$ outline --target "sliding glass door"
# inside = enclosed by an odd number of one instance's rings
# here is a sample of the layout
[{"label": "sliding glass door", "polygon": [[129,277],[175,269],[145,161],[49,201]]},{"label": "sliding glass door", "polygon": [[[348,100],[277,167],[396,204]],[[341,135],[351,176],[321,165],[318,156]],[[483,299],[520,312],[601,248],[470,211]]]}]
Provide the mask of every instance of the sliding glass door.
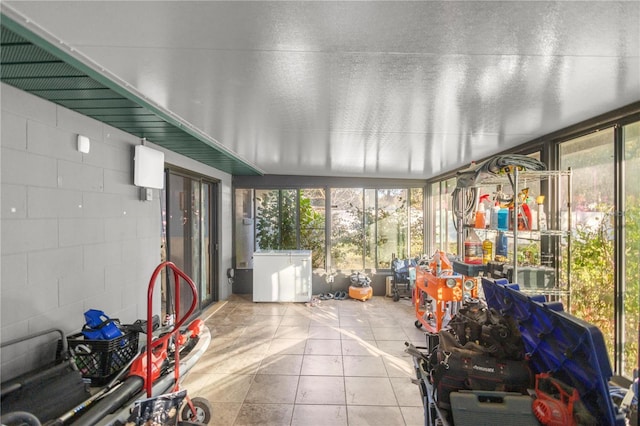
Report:
[{"label": "sliding glass door", "polygon": [[[201,308],[217,299],[217,287],[215,281],[217,266],[215,262],[217,247],[215,192],[218,184],[195,176],[191,176],[172,170],[167,170],[166,201],[166,210],[164,223],[166,239],[167,259],[183,270],[195,283],[198,293],[197,305]],[[173,276],[169,276],[168,291],[163,293],[163,310],[169,313],[175,312],[175,304]],[[184,314],[192,302],[191,291],[183,285],[180,292],[180,312]]]}]

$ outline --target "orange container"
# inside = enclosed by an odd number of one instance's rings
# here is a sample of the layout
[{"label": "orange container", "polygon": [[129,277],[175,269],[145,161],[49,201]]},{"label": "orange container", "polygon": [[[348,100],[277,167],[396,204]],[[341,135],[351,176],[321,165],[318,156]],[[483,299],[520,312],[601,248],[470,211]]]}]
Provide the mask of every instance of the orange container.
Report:
[{"label": "orange container", "polygon": [[358,300],[365,301],[373,297],[373,289],[369,286],[363,287],[349,286],[349,297]]}]

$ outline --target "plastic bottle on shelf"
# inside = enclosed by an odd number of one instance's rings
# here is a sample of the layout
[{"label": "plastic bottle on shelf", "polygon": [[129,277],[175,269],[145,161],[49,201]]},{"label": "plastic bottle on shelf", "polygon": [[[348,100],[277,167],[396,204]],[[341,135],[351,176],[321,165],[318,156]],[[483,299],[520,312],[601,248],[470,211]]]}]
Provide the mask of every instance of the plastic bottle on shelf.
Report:
[{"label": "plastic bottle on shelf", "polygon": [[499,219],[498,214],[500,210],[499,202],[495,202],[495,205],[491,208],[490,215],[490,221],[489,228],[494,230],[499,228],[498,227],[498,221]]},{"label": "plastic bottle on shelf", "polygon": [[503,231],[508,229],[509,225],[509,209],[505,208],[500,208],[498,212],[497,230],[498,229]]},{"label": "plastic bottle on shelf", "polygon": [[475,228],[482,229],[486,228],[485,227],[485,210],[484,203],[480,203],[478,208],[475,214],[475,225],[474,223]]},{"label": "plastic bottle on shelf", "polygon": [[487,229],[490,227],[490,221],[491,209],[487,210],[489,211],[485,211],[485,221],[484,228]]},{"label": "plastic bottle on shelf", "polygon": [[518,214],[518,230],[532,230],[532,216],[531,211],[528,204],[524,203],[520,207],[523,212]]},{"label": "plastic bottle on shelf", "polygon": [[537,207],[535,201],[535,199],[529,197],[528,202],[529,209],[531,216],[530,225],[530,229],[533,230],[538,230],[538,220]]},{"label": "plastic bottle on shelf", "polygon": [[536,199],[538,209],[537,207],[538,214],[537,212],[538,229],[541,231],[547,230],[547,223],[546,214],[544,210],[544,195],[539,195]]},{"label": "plastic bottle on shelf", "polygon": [[496,261],[499,257],[501,262],[506,260],[508,252],[508,242],[507,237],[505,233],[499,230],[496,237],[495,251]]},{"label": "plastic bottle on shelf", "polygon": [[485,264],[493,260],[493,244],[491,240],[488,237],[483,241],[482,246],[483,254],[482,263]]},{"label": "plastic bottle on shelf", "polygon": [[464,243],[464,262],[468,264],[482,264],[483,253],[482,250],[482,242],[473,229],[469,229],[468,235]]}]

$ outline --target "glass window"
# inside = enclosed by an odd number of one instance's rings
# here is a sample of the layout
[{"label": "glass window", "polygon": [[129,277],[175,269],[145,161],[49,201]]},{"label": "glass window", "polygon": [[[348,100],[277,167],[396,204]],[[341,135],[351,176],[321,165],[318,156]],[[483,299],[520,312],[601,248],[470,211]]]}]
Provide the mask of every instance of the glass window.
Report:
[{"label": "glass window", "polygon": [[275,250],[298,249],[298,212],[297,207],[298,203],[297,194],[297,190],[289,189],[287,190],[256,190],[256,247],[261,250]]},{"label": "glass window", "polygon": [[254,251],[254,216],[253,193],[253,189],[235,189],[235,242],[236,268],[241,269],[252,268],[252,255]]},{"label": "glass window", "polygon": [[279,190],[256,190],[256,222],[255,227],[256,231],[256,250],[280,249],[280,234],[279,217],[280,215]]},{"label": "glass window", "polygon": [[[363,214],[364,226],[364,268],[375,269],[376,267],[376,244],[378,240],[378,234],[376,226],[376,215],[377,207],[376,189],[364,189],[364,210]],[[362,269],[363,265],[358,268]]]},{"label": "glass window", "polygon": [[456,178],[451,178],[441,183],[441,187],[439,203],[439,224],[441,231],[441,241],[438,248],[448,253],[454,254],[458,254],[456,219],[453,207],[453,199],[452,194],[456,187]]},{"label": "glass window", "polygon": [[409,234],[410,242],[410,248],[409,257],[413,258],[420,257],[424,254],[424,192],[423,188],[410,188],[410,195]]},{"label": "glass window", "polygon": [[625,209],[624,222],[626,250],[624,254],[625,272],[625,281],[623,285],[623,325],[622,359],[621,374],[631,379],[634,368],[638,365],[638,319],[640,315],[640,292],[639,288],[640,274],[640,190],[638,184],[640,180],[640,121],[623,127],[623,134],[625,158],[625,184],[624,191]]},{"label": "glass window", "polygon": [[[327,189],[322,188],[304,189],[236,189],[235,194],[236,263],[238,268],[251,267],[252,248],[265,250],[274,249],[312,249],[313,268],[345,270],[382,269],[390,268],[392,256],[404,258],[421,255],[424,247],[424,199],[423,188],[402,189],[346,188],[330,188],[331,206],[331,215],[329,219],[325,210]],[[325,235],[330,235],[331,240],[327,243]],[[327,247],[331,247],[329,256],[327,256]],[[251,216],[255,211],[255,219]]]},{"label": "glass window", "polygon": [[430,208],[433,213],[429,217],[429,224],[430,234],[428,238],[429,244],[426,254],[430,254],[436,250],[441,248],[443,238],[442,235],[441,214],[442,214],[440,202],[441,182],[435,182],[430,185]]},{"label": "glass window", "polygon": [[280,191],[280,216],[279,220],[280,230],[280,243],[278,248],[285,250],[290,249],[294,250],[299,248],[298,239],[298,191],[293,189]]},{"label": "glass window", "polygon": [[299,213],[300,223],[300,249],[312,250],[312,268],[325,268],[325,257],[326,252],[325,245],[325,221],[326,217],[325,206],[325,189],[304,189],[300,191],[300,209]]},{"label": "glass window", "polygon": [[408,189],[378,189],[377,194],[377,244],[373,247],[377,247],[377,255],[378,263],[377,267],[382,268],[391,268],[391,261],[394,256],[401,259],[405,259],[409,257],[408,246]]},{"label": "glass window", "polygon": [[613,360],[614,340],[614,245],[613,222],[614,200],[614,136],[613,129],[606,129],[560,144],[560,168],[564,170],[570,167],[572,171],[572,194],[573,206],[572,213],[573,233],[571,250],[570,305],[565,308],[573,314],[598,327],[603,334],[611,361]]},{"label": "glass window", "polygon": [[332,188],[331,193],[331,250],[332,268],[339,269],[352,269],[359,270],[363,268],[364,238],[364,190],[360,188]]}]

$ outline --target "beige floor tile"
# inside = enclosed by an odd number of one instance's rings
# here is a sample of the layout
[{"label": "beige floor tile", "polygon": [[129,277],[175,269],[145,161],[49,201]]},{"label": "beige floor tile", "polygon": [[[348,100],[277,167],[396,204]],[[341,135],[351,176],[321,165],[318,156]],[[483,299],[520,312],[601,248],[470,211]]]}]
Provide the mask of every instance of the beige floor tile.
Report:
[{"label": "beige floor tile", "polygon": [[211,328],[219,327],[242,326],[252,325],[252,316],[248,316],[237,314],[230,313],[225,315],[219,313],[205,321],[206,325]]},{"label": "beige floor tile", "polygon": [[331,355],[305,355],[303,359],[301,374],[306,375],[333,376],[343,376],[343,372],[342,355],[335,356]]},{"label": "beige floor tile", "polygon": [[351,405],[347,407],[347,413],[350,426],[378,426],[404,425],[405,422],[399,407],[387,406],[355,406]]},{"label": "beige floor tile", "polygon": [[310,327],[339,327],[339,319],[337,314],[333,312],[320,312],[318,313],[314,313],[310,318]]},{"label": "beige floor tile", "polygon": [[410,355],[405,352],[405,341],[401,340],[376,340],[377,346],[386,356],[392,356],[402,358],[410,358]]},{"label": "beige floor tile", "polygon": [[305,350],[305,355],[342,355],[342,351],[341,340],[310,339],[307,339]]},{"label": "beige floor tile", "polygon": [[416,374],[415,369],[412,358],[402,358],[390,356],[385,356],[383,359],[387,371],[388,377],[392,378],[401,377],[399,378],[406,377],[415,378]]},{"label": "beige floor tile", "polygon": [[221,337],[235,339],[239,338],[246,331],[246,326],[242,325],[226,325],[206,324],[210,331],[212,339],[221,338]]},{"label": "beige floor tile", "polygon": [[345,405],[345,389],[343,377],[313,376],[300,376],[296,397],[295,404],[341,405]]},{"label": "beige floor tile", "polygon": [[312,320],[306,316],[298,315],[284,315],[279,325],[284,326],[309,326]]},{"label": "beige floor tile", "polygon": [[255,325],[247,326],[243,334],[238,338],[246,340],[251,340],[256,343],[264,342],[268,342],[273,339],[280,325],[273,325],[263,325],[265,326]]},{"label": "beige floor tile", "polygon": [[387,315],[381,314],[383,315],[367,315],[367,319],[371,327],[385,327],[394,326],[398,325],[396,321],[393,317]]},{"label": "beige floor tile", "polygon": [[212,409],[212,417],[208,424],[211,426],[233,426],[233,425],[242,405],[241,403],[211,403]]},{"label": "beige floor tile", "polygon": [[407,325],[409,326],[401,325],[406,334],[410,342],[414,343],[414,345],[421,346],[425,346],[426,343],[425,332],[424,330],[421,330],[412,325]]},{"label": "beige floor tile", "polygon": [[190,397],[200,396],[207,399],[213,403],[242,403],[244,400],[252,383],[253,376],[249,375],[229,374],[206,374],[190,372],[181,385],[181,387],[187,389]]},{"label": "beige floor tile", "polygon": [[269,375],[257,374],[254,377],[244,402],[254,404],[294,404],[298,382],[298,376],[286,375]]},{"label": "beige floor tile", "polygon": [[342,326],[342,324],[340,328],[341,332],[341,339],[352,339],[375,340],[371,327],[365,326]]},{"label": "beige floor tile", "polygon": [[369,321],[361,316],[357,315],[350,316],[346,316],[340,315],[339,322],[341,327],[370,327]]},{"label": "beige floor tile", "polygon": [[410,380],[413,378],[394,377],[390,379],[395,394],[399,404],[402,407],[422,407],[423,405],[421,396],[417,385]]},{"label": "beige floor tile", "polygon": [[385,406],[398,406],[398,402],[395,396],[390,380],[386,377],[382,378],[376,377],[345,377],[345,388],[347,400],[347,405],[362,405]]},{"label": "beige floor tile", "polygon": [[[211,365],[207,372],[211,373],[226,374],[239,374],[246,375],[255,374],[261,362],[261,358],[240,356],[230,354],[227,358],[219,361]],[[197,371],[198,364],[192,370]]]},{"label": "beige floor tile", "polygon": [[395,327],[372,327],[373,334],[376,341],[399,341],[403,342],[408,340],[408,337],[405,332],[403,328],[397,326]]},{"label": "beige floor tile", "polygon": [[306,339],[284,339],[274,338],[271,342],[269,347],[267,351],[267,355],[280,354],[304,354],[305,349],[306,345]]},{"label": "beige floor tile", "polygon": [[243,338],[235,340],[235,341],[230,348],[228,355],[250,357],[263,356],[267,354],[272,339],[255,339],[247,338],[245,334]]},{"label": "beige floor tile", "polygon": [[258,374],[269,375],[300,375],[303,358],[303,355],[283,354],[267,355],[262,361],[258,370]]},{"label": "beige floor tile", "polygon": [[341,331],[338,327],[328,326],[314,326],[309,328],[309,339],[341,339]]},{"label": "beige floor tile", "polygon": [[273,338],[303,339],[308,338],[309,332],[309,325],[303,326],[296,326],[294,325],[290,326],[286,326],[280,325]]},{"label": "beige floor tile", "polygon": [[379,356],[381,355],[374,340],[350,339],[342,339],[342,354],[346,356],[350,355],[373,356]]},{"label": "beige floor tile", "polygon": [[239,304],[237,308],[234,312],[234,314],[237,313],[249,316],[252,315],[264,315],[279,316],[283,316],[286,311],[286,305],[282,304],[266,303],[246,303],[244,304]]},{"label": "beige floor tile", "polygon": [[387,377],[386,369],[382,357],[374,356],[343,356],[344,376],[370,377]]},{"label": "beige floor tile", "polygon": [[287,309],[285,312],[285,316],[291,315],[294,316],[302,315],[305,316],[310,316],[314,311],[314,307],[310,306],[305,303],[286,303]]},{"label": "beige floor tile", "polygon": [[247,326],[278,326],[281,322],[284,317],[283,315],[268,315],[255,314],[244,317],[241,315],[236,315],[236,317],[244,318],[240,322]]},{"label": "beige floor tile", "polygon": [[336,405],[332,406],[324,405],[304,405],[296,404],[294,408],[291,426],[348,426],[346,410],[346,406],[342,405]]},{"label": "beige floor tile", "polygon": [[402,413],[406,426],[425,426],[425,418],[424,407],[420,406],[421,407],[407,407],[401,406],[400,409]]},{"label": "beige floor tile", "polygon": [[261,426],[285,426],[290,425],[293,411],[293,404],[243,404],[234,423],[235,426],[248,426],[252,425]]}]

